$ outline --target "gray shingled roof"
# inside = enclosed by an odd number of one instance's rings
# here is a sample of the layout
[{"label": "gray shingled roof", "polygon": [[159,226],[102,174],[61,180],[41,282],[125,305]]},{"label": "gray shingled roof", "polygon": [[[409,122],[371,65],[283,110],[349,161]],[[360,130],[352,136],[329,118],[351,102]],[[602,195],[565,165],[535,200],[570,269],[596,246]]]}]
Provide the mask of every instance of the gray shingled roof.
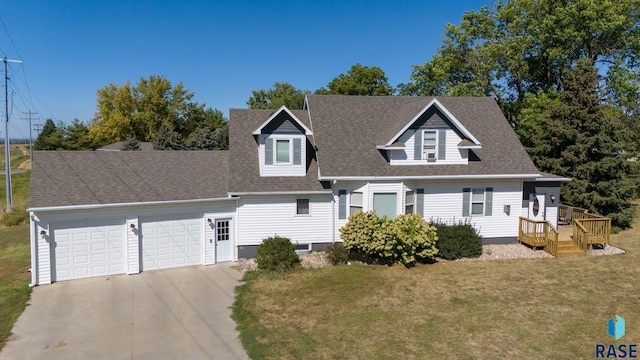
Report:
[{"label": "gray shingled roof", "polygon": [[203,199],[228,197],[228,151],[155,151],[151,152],[131,151],[39,151],[34,154],[31,178],[29,208],[40,207],[159,201]]},{"label": "gray shingled roof", "polygon": [[[317,179],[317,162],[313,159],[308,159],[307,175],[303,177],[260,177],[259,169],[258,148],[257,137],[251,134],[270,117],[276,110],[262,110],[230,109],[230,140],[229,149],[231,161],[229,179],[229,191],[233,193],[255,192],[321,191],[329,189],[328,184],[322,184]],[[292,112],[306,127],[311,128],[307,111],[297,110]],[[308,136],[308,154],[310,149],[310,141]]]},{"label": "gray shingled roof", "polygon": [[477,157],[471,156],[468,165],[437,165],[391,166],[375,146],[387,142],[427,105],[434,97],[400,97],[332,96],[308,95],[307,102],[313,125],[315,143],[318,149],[317,158],[320,164],[322,177],[444,176],[469,175],[535,174],[539,173],[494,100],[488,97],[453,98],[438,97],[439,101],[475,136],[482,145],[482,149],[472,150]]},{"label": "gray shingled roof", "polygon": [[[97,149],[95,150],[100,151],[121,151],[124,142],[120,141],[115,143],[104,146]],[[153,151],[155,150],[152,143],[150,142],[140,142],[140,147],[139,151]]]}]

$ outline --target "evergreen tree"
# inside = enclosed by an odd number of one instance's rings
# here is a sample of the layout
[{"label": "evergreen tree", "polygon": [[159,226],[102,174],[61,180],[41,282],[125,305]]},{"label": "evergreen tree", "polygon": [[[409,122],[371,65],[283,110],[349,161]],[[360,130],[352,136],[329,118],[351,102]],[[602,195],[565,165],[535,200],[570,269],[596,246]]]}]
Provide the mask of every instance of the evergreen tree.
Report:
[{"label": "evergreen tree", "polygon": [[141,150],[140,146],[140,142],[134,137],[130,137],[130,138],[124,141],[121,147],[122,152],[123,151],[137,151]]},{"label": "evergreen tree", "polygon": [[556,99],[549,99],[541,106],[547,110],[540,112],[537,121],[526,130],[529,138],[525,143],[533,160],[540,170],[566,176],[573,179],[562,187],[561,196],[563,203],[585,208],[592,212],[611,217],[614,226],[625,228],[630,227],[634,212],[629,201],[635,193],[636,186],[631,177],[635,169],[635,163],[628,160],[629,143],[624,130],[623,123],[624,113],[602,103],[598,94],[598,75],[592,61],[587,59],[581,59],[575,68],[567,72],[566,80]]}]

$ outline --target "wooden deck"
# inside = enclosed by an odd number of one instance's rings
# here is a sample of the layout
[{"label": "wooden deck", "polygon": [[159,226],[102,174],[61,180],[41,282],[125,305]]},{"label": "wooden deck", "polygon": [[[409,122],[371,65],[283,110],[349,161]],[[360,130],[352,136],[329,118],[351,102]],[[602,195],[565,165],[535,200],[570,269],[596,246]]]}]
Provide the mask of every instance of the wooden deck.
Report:
[{"label": "wooden deck", "polygon": [[585,255],[588,247],[597,244],[605,245],[609,243],[611,227],[611,219],[589,213],[584,209],[560,205],[558,228],[554,227],[550,221],[543,221],[520,217],[518,241],[536,248],[544,248],[544,250],[557,257],[576,255]]}]

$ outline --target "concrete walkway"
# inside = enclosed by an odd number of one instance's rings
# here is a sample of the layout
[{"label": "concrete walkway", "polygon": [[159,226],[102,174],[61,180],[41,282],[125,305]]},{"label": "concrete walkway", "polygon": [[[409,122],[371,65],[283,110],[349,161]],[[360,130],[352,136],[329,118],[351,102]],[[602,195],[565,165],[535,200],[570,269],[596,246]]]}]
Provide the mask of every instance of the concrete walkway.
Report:
[{"label": "concrete walkway", "polygon": [[29,305],[14,326],[12,336],[0,354],[0,360],[21,359],[249,359],[239,342],[235,323],[230,317],[235,287],[242,275],[228,263],[204,267],[203,266],[146,272],[136,275],[122,275],[64,282],[34,288]]}]

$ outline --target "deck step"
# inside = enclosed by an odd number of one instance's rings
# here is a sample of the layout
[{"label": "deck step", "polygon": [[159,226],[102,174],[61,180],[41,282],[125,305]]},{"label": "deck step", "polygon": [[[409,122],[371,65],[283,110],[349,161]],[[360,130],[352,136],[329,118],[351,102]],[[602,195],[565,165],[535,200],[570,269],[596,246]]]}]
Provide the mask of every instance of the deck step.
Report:
[{"label": "deck step", "polygon": [[577,245],[572,241],[562,240],[558,241],[556,258],[558,257],[581,256],[586,255],[586,251],[583,250]]}]

